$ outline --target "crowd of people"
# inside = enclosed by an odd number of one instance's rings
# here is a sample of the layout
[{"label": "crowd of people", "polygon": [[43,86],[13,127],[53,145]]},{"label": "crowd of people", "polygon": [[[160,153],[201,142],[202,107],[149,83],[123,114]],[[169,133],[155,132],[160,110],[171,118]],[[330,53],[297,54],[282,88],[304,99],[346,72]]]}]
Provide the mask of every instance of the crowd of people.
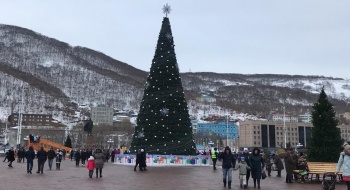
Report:
[{"label": "crowd of people", "polygon": [[[289,149],[285,150],[284,165],[281,158],[278,154],[261,153],[259,148],[254,148],[250,154],[248,148],[244,148],[240,154],[233,152],[233,154],[228,146],[222,152],[218,152],[215,147],[210,153],[213,163],[213,169],[216,170],[216,164],[217,160],[221,161],[222,163],[223,181],[224,187],[228,186],[229,190],[232,185],[232,169],[238,170],[238,176],[240,180],[240,188],[247,188],[249,182],[250,176],[253,180],[254,189],[255,188],[261,189],[261,179],[264,179],[264,175],[271,177],[271,172],[276,170],[277,174],[276,177],[282,177],[282,170],[286,170],[286,183],[293,183],[293,179],[298,182],[303,183],[307,182],[307,176],[308,169],[306,157],[303,153],[296,154],[296,153]],[[298,174],[293,172],[293,170],[297,170],[300,172]],[[350,144],[349,146],[349,152],[350,150]],[[267,171],[267,174],[264,172]]]},{"label": "crowd of people", "polygon": [[[261,153],[259,148],[254,148],[250,153],[247,147],[240,153],[231,152],[230,147],[226,147],[221,153],[215,148],[209,152],[213,162],[213,170],[217,170],[216,165],[217,160],[222,162],[223,182],[224,187],[232,188],[232,169],[237,170],[241,188],[248,188],[250,176],[253,180],[254,188],[261,189],[261,179],[264,179],[265,169],[267,172],[267,176],[271,177],[271,171],[277,171],[276,177],[282,177],[282,170],[286,171],[285,183],[292,183],[296,181],[300,183],[304,183],[308,181],[308,166],[306,156],[302,153],[297,154],[289,149],[285,149],[284,164],[279,154]],[[56,151],[52,148],[47,152],[42,148],[36,152],[31,145],[27,151],[24,147],[16,151],[11,147],[8,151],[3,162],[8,161],[8,166],[13,168],[12,164],[17,156],[17,162],[19,163],[27,161],[27,173],[32,175],[33,163],[34,159],[37,158],[38,169],[36,173],[43,174],[44,166],[47,160],[50,171],[55,160],[56,166],[56,170],[60,170],[62,160],[65,159],[66,151],[58,149]],[[82,166],[87,166],[89,178],[92,178],[95,169],[96,177],[102,178],[102,170],[105,162],[108,162],[110,157],[113,163],[115,160],[115,155],[121,153],[119,149],[115,149],[111,151],[98,148],[94,150],[90,149],[74,150],[69,152],[70,159],[75,161],[77,167]],[[339,173],[341,166],[343,170],[342,176],[347,185],[350,190],[350,145],[346,143],[343,150],[340,155],[335,174]],[[139,171],[143,171],[147,170],[146,159],[146,153],[144,149],[141,149],[137,152],[134,170],[135,172],[139,166]],[[299,173],[292,172],[297,169]],[[209,154],[206,151],[205,155]]]},{"label": "crowd of people", "polygon": [[[309,170],[307,162],[307,157],[303,152],[297,153],[290,149],[286,149],[283,156],[284,164],[279,154],[260,153],[260,149],[256,148],[250,153],[248,148],[244,148],[240,154],[232,153],[229,147],[226,147],[222,152],[218,152],[215,147],[210,153],[213,163],[213,169],[216,170],[216,164],[217,160],[222,161],[223,183],[224,187],[228,186],[231,190],[232,182],[232,169],[238,170],[238,176],[240,180],[240,188],[248,188],[249,177],[253,177],[254,188],[261,189],[261,179],[264,179],[265,169],[267,172],[267,176],[271,177],[271,172],[276,170],[277,174],[276,177],[282,177],[282,170],[286,171],[285,183],[292,183],[296,181],[300,183],[304,183],[308,181],[308,174]],[[345,143],[343,147],[344,149],[340,154],[337,166],[335,169],[335,175],[339,174],[341,166],[343,167],[342,176],[342,181],[346,182],[348,190],[350,190],[350,143]],[[300,171],[297,173],[293,171]],[[236,164],[237,160],[239,164]]]},{"label": "crowd of people", "polygon": [[[66,156],[67,151],[58,149],[56,150],[52,147],[46,152],[42,146],[39,151],[34,150],[31,145],[28,149],[22,148],[17,151],[16,152],[12,146],[5,154],[5,158],[3,162],[7,161],[9,162],[8,166],[13,168],[12,163],[17,159],[18,163],[27,162],[27,173],[32,174],[34,160],[37,159],[37,164],[38,168],[36,173],[43,175],[44,167],[47,160],[49,169],[51,171],[54,161],[56,165],[56,170],[60,170],[62,161]],[[103,150],[98,148],[93,151],[90,147],[90,149],[76,150],[72,150],[69,155],[72,161],[74,160],[76,162],[76,166],[79,166],[80,162],[83,167],[87,161],[86,167],[89,171],[88,174],[91,179],[95,169],[96,173],[96,178],[102,178],[102,171],[104,164],[104,162],[108,162],[110,156],[114,160],[115,153],[118,153],[119,149],[117,150],[113,150],[110,154],[108,150]]]}]

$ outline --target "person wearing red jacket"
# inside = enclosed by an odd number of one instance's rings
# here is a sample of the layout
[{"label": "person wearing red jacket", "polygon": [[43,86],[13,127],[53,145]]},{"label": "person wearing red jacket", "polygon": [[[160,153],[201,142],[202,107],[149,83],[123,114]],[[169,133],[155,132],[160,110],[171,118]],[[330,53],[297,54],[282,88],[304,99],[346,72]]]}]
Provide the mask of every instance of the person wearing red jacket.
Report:
[{"label": "person wearing red jacket", "polygon": [[89,171],[89,176],[91,179],[94,171],[95,165],[95,161],[93,156],[90,156],[89,158],[86,166]]}]

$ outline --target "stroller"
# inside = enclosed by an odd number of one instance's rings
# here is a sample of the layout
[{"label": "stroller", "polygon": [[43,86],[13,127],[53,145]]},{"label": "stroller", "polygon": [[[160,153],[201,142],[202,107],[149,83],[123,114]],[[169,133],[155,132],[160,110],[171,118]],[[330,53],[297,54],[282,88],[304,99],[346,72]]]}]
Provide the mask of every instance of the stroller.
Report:
[{"label": "stroller", "polygon": [[324,173],[323,177],[322,186],[322,190],[335,190],[335,186],[337,178],[337,176],[332,172],[326,172],[328,173]]}]

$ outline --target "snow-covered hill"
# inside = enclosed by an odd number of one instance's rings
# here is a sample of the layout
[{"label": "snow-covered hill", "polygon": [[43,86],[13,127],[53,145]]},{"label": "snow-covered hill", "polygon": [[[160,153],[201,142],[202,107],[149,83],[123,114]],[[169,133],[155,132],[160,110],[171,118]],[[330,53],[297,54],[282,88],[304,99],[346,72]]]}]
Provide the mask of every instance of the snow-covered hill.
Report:
[{"label": "snow-covered hill", "polygon": [[[66,43],[39,34],[30,30],[14,26],[0,25],[0,119],[5,121],[10,113],[18,111],[22,94],[25,113],[52,113],[55,120],[67,124],[89,116],[89,108],[101,104],[120,109],[129,106],[133,109],[138,110],[143,94],[147,73],[114,59],[102,53],[83,47],[73,47]],[[235,110],[239,118],[259,118],[266,115],[272,110],[278,110],[284,102],[288,112],[303,113],[316,101],[320,88],[324,86],[338,112],[349,111],[350,93],[350,81],[337,78],[314,76],[266,75],[221,74],[213,73],[181,73],[182,80],[187,100],[194,100],[203,94],[209,94],[217,99],[215,106],[225,109]],[[204,109],[196,109],[198,113],[204,113]],[[151,64],[151,59],[144,62]]]}]

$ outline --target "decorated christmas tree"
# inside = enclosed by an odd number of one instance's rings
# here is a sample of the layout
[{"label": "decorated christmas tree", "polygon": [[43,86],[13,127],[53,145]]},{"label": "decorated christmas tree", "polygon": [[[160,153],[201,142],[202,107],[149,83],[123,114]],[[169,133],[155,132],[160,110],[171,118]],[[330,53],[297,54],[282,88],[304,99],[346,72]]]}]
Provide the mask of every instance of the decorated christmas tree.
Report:
[{"label": "decorated christmas tree", "polygon": [[[145,87],[144,91],[144,95],[141,103],[131,147],[131,152],[134,153],[139,149],[144,149],[149,153],[153,154],[194,155],[196,151],[188,109],[187,103],[185,99],[174,48],[174,43],[169,19],[166,15],[163,19],[161,30],[159,36],[155,53]],[[170,7],[167,5],[162,9],[167,15],[170,11]]]}]

